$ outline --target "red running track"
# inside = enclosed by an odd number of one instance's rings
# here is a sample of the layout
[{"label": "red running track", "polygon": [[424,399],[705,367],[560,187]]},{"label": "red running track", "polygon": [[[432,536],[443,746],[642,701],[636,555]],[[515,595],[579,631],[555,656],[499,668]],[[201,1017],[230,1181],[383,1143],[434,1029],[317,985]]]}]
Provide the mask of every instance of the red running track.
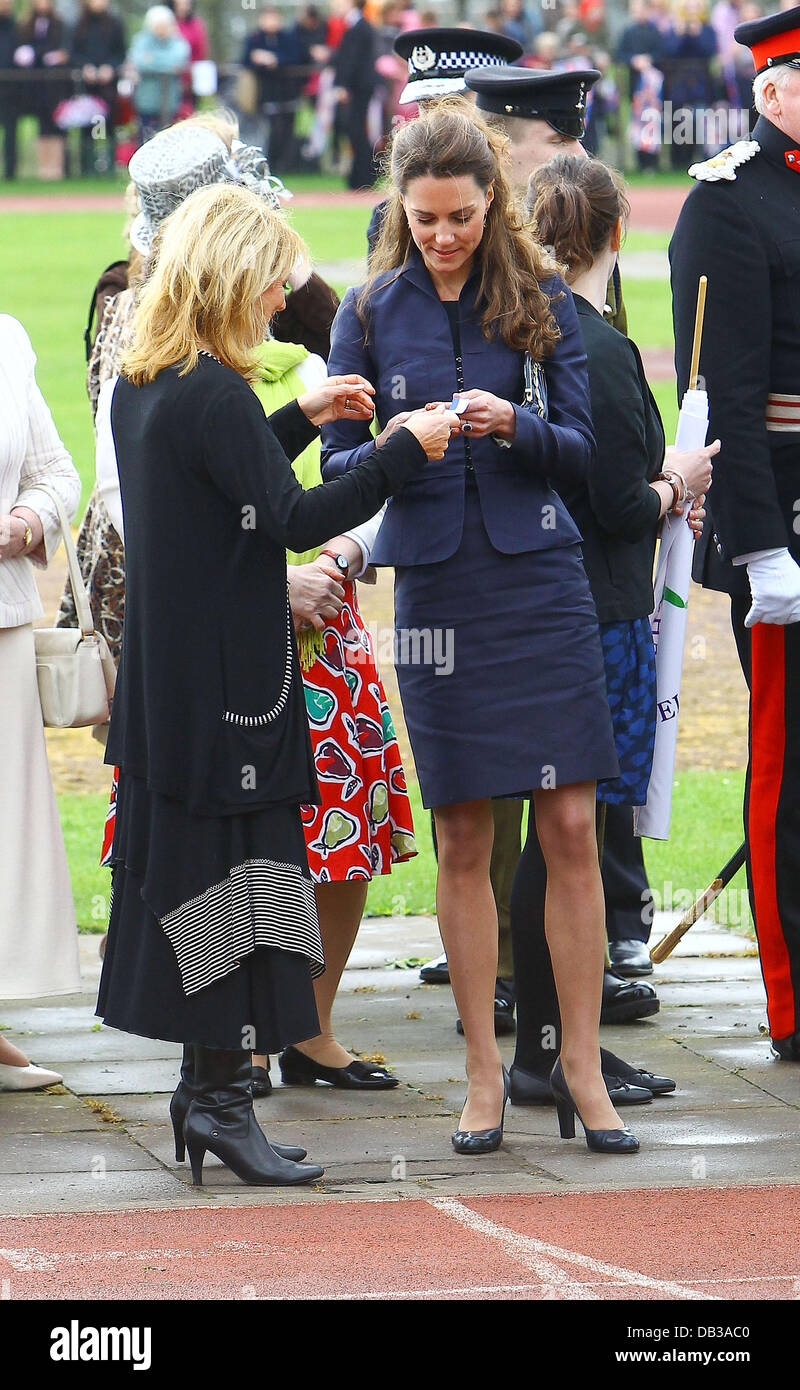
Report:
[{"label": "red running track", "polygon": [[571,1194],[353,1201],[317,1198],[290,1204],[91,1214],[82,1213],[10,1218],[0,1221],[0,1288],[7,1299],[196,1299],[386,1298],[488,1299],[793,1300],[800,1296],[800,1187],[698,1188]]}]

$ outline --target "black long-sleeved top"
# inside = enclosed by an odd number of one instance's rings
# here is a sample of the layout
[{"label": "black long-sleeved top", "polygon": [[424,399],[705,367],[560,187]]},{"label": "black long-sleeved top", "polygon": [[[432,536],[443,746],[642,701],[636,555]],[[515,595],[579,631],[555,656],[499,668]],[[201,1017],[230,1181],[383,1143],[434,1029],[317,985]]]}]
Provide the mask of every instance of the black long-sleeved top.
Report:
[{"label": "black long-sleeved top", "polygon": [[71,62],[76,67],[92,66],[98,68],[107,64],[116,71],[124,64],[127,51],[124,28],[120,18],[109,13],[95,14],[89,12],[80,20],[73,33],[71,55]]},{"label": "black long-sleeved top", "polygon": [[587,359],[596,453],[585,481],[559,490],[583,537],[584,561],[600,622],[625,621],[650,615],[653,605],[652,571],[660,507],[659,497],[649,484],[663,465],[665,434],[658,409],[645,378],[637,345],[615,329],[579,294],[573,295]]},{"label": "black long-sleeved top", "polygon": [[378,82],[375,66],[377,53],[375,28],[363,16],[346,30],[334,57],[335,75],[335,84],[353,94],[364,96],[371,94]]},{"label": "black long-sleeved top", "polygon": [[317,433],[295,402],[266,419],[258,399],[243,378],[211,358],[201,357],[197,369],[181,378],[176,366],[162,371],[153,382],[139,388],[121,378],[112,400],[112,424],[120,477],[126,540],[126,623],[106,758],[199,814],[236,814],[272,804],[299,804],[318,800],[302,682],[287,597],[285,549],[304,550],[374,516],[387,496],[425,466],[425,452],[409,430],[402,429],[358,468],[332,483],[303,492],[289,463]]},{"label": "black long-sleeved top", "polygon": [[[294,29],[285,27],[276,34],[270,34],[258,27],[246,38],[242,53],[242,65],[252,70],[258,79],[259,102],[273,101],[278,102],[294,100],[303,88],[303,79],[295,74],[290,75],[286,70],[301,67],[305,59],[304,49]],[[252,61],[252,53],[262,49],[274,53],[277,61],[276,66],[266,67]]]}]

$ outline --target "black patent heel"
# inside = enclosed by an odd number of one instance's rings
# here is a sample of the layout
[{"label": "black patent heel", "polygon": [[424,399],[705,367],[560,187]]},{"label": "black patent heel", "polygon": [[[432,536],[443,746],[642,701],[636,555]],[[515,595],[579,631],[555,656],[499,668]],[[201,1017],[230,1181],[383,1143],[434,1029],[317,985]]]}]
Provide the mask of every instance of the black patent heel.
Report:
[{"label": "black patent heel", "polygon": [[573,1099],[566,1082],[559,1056],[554,1066],[550,1078],[551,1088],[556,1101],[561,1138],[573,1138],[575,1133],[574,1123],[576,1115],[584,1129],[587,1147],[593,1152],[611,1154],[632,1154],[639,1150],[639,1141],[627,1126],[611,1130],[602,1129],[594,1130],[587,1128]]},{"label": "black patent heel", "polygon": [[503,1083],[503,1099],[499,1126],[488,1130],[476,1131],[456,1130],[451,1137],[452,1146],[457,1153],[474,1155],[493,1152],[499,1148],[503,1139],[505,1111],[509,1096],[510,1082],[509,1074],[503,1065],[502,1069]]},{"label": "black patent heel", "polygon": [[560,1134],[561,1139],[571,1139],[575,1137],[575,1115],[574,1111],[570,1105],[561,1100],[557,1100],[557,1112]]}]

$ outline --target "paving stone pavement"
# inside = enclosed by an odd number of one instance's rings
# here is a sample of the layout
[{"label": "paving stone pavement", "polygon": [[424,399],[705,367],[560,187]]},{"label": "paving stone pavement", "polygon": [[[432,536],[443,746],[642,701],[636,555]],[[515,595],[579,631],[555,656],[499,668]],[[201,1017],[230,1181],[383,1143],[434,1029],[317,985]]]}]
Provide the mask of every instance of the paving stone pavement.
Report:
[{"label": "paving stone pavement", "polygon": [[[773,1061],[764,1027],[764,995],[753,943],[721,929],[696,927],[653,978],[662,1002],[660,1015],[637,1024],[603,1029],[603,1043],[627,1059],[678,1079],[677,1093],[626,1113],[642,1142],[641,1152],[621,1169],[606,1158],[589,1154],[582,1140],[560,1142],[553,1109],[509,1107],[504,1148],[478,1160],[454,1154],[449,1141],[464,1094],[463,1041],[455,1031],[455,1011],[449,987],[421,985],[417,971],[386,963],[434,956],[441,950],[434,918],[402,918],[365,921],[337,1003],[337,1035],[354,1052],[383,1054],[402,1082],[395,1090],[373,1093],[283,1087],[273,1058],[274,1094],[255,1104],[264,1130],[277,1141],[302,1143],[325,1168],[324,1180],[314,1189],[247,1189],[209,1155],[204,1189],[193,1189],[188,1166],[175,1164],[167,1108],[178,1070],[179,1047],[123,1034],[99,1025],[93,1011],[99,968],[96,937],[82,937],[83,993],[67,999],[0,1003],[0,1025],[34,1060],[62,1071],[65,1085],[42,1093],[0,1093],[0,1213],[15,1214],[176,1208],[423,1196],[599,1191],[621,1185],[637,1188],[800,1182],[800,1067]],[[501,1044],[507,1065],[513,1056],[513,1038]],[[666,923],[656,923],[655,941]]]}]

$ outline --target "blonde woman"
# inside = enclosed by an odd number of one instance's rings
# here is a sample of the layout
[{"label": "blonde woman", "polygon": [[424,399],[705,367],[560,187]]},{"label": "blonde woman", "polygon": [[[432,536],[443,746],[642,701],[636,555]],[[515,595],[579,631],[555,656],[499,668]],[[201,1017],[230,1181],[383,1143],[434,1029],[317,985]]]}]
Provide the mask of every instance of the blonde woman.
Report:
[{"label": "blonde woman", "polygon": [[288,461],[307,446],[321,424],[340,418],[370,420],[372,388],[360,375],[334,376],[267,418],[249,384],[256,376],[255,350],[284,299],[283,283],[306,248],[278,213],[248,189],[222,186],[198,190],[164,223],[158,262],[143,292],[111,409],[125,523],[127,582],[123,649],[106,759],[120,768],[114,846],[112,903],[98,1011],[112,1027],[193,1046],[195,1095],[182,1126],[195,1182],[201,1183],[204,1152],[211,1150],[248,1184],[295,1184],[314,1181],[323,1169],[288,1158],[268,1144],[252,1111],[250,1051],[269,1053],[319,1032],[311,978],[324,969],[299,807],[318,797],[294,633],[287,599],[285,550],[303,550],[371,517],[386,498],[446,450],[456,418],[448,412],[415,412],[402,431],[344,479],[303,493]]}]

